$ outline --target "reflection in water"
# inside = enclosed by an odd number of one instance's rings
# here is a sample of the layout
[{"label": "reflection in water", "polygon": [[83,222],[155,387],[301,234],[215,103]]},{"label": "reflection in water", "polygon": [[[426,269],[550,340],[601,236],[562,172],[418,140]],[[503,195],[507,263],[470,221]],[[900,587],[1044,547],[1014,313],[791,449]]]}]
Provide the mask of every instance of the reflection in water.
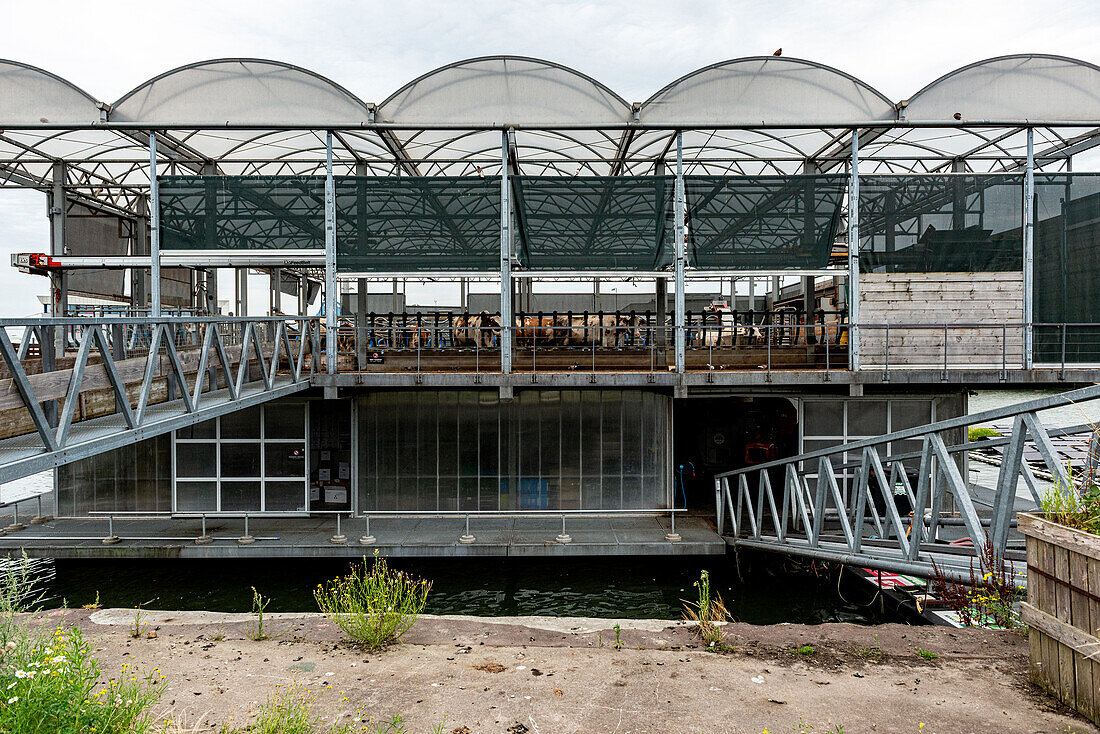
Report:
[{"label": "reflection in water", "polygon": [[[860,596],[858,588],[845,590],[843,599],[838,593],[835,575],[794,574],[773,565],[777,556],[766,556],[743,568],[744,581],[738,581],[732,557],[655,559],[645,558],[392,560],[394,566],[434,581],[428,611],[436,614],[581,616],[680,619],[683,600],[695,597],[694,583],[703,567],[711,571],[713,588],[725,598],[737,620],[755,623],[848,621],[871,622],[881,618],[874,612],[844,600]],[[103,606],[248,611],[252,586],[273,599],[270,611],[316,611],[311,592],[318,582],[345,572],[348,563],[329,559],[221,561],[168,559],[135,561],[57,561],[57,576],[50,589],[55,604],[79,606],[93,601],[98,590]]]}]

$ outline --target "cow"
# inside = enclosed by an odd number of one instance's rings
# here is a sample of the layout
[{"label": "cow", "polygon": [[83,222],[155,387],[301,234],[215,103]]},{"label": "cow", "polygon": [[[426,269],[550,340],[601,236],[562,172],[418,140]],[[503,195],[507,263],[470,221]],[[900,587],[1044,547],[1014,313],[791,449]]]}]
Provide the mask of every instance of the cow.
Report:
[{"label": "cow", "polygon": [[553,343],[555,335],[555,322],[553,316],[523,316],[516,318],[516,344],[529,346],[540,344],[549,346]]}]

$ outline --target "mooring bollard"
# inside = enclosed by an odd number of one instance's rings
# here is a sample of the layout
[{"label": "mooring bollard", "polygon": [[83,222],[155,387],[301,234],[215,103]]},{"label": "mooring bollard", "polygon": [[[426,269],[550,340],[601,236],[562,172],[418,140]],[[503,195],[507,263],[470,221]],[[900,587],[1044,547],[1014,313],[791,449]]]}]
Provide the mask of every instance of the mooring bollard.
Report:
[{"label": "mooring bollard", "polygon": [[204,512],[201,517],[201,535],[194,542],[199,545],[213,543],[213,538],[207,533],[206,522],[206,515]]},{"label": "mooring bollard", "polygon": [[562,523],[562,529],[561,533],[557,536],[556,541],[563,544],[570,543],[572,540],[571,536],[567,533],[566,528],[566,517],[564,512],[561,517]]},{"label": "mooring bollard", "polygon": [[665,535],[666,541],[672,543],[680,542],[682,539],[680,535],[676,532],[675,525],[675,511],[670,512],[671,520],[671,525],[670,532]]},{"label": "mooring bollard", "polygon": [[336,534],[329,539],[332,544],[343,544],[348,540],[341,530],[341,517],[340,513],[336,513]]},{"label": "mooring bollard", "polygon": [[112,545],[120,543],[121,539],[113,533],[113,516],[108,515],[109,527],[109,531],[108,536],[102,539],[102,544],[107,545]]},{"label": "mooring bollard", "polygon": [[249,517],[248,513],[244,513],[244,535],[238,538],[238,543],[241,545],[251,544],[255,542],[255,538],[249,534]]},{"label": "mooring bollard", "polygon": [[370,521],[369,516],[365,516],[366,524],[366,531],[364,535],[360,537],[359,542],[362,545],[370,545],[375,543],[377,541],[370,531]]},{"label": "mooring bollard", "polygon": [[470,533],[469,518],[468,513],[465,517],[465,534],[459,537],[460,543],[467,544],[473,543],[477,539]]}]

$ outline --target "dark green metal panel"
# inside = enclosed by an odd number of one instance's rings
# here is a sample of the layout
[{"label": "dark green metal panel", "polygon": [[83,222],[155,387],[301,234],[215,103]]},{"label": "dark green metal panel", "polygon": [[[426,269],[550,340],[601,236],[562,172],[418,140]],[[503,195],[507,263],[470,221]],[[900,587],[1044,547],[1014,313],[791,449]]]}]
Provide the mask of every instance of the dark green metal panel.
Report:
[{"label": "dark green metal panel", "polygon": [[859,201],[860,267],[863,272],[976,272],[1020,271],[1022,267],[1023,237],[1023,176],[1019,174],[921,174],[917,175],[861,175]]},{"label": "dark green metal panel", "polygon": [[572,177],[556,176],[542,177],[518,176],[512,178],[517,214],[517,251],[521,263],[532,270],[620,270],[649,271],[672,264],[671,204],[674,186],[672,177]]},{"label": "dark green metal panel", "polygon": [[337,270],[345,272],[494,271],[500,268],[500,180],[496,178],[464,177],[341,177],[336,180],[338,234],[337,241]]},{"label": "dark green metal panel", "polygon": [[181,177],[160,177],[159,182],[161,245],[162,250],[235,250],[324,249],[324,177],[264,176],[258,177],[210,176],[185,176]]},{"label": "dark green metal panel", "polygon": [[[1035,174],[1034,292],[1035,300],[1034,317],[1037,324],[1088,324],[1065,327],[1065,361],[1070,362],[1100,362],[1100,173],[1079,173],[1075,174]],[[1063,353],[1063,328],[1036,326],[1034,338],[1035,360],[1041,362],[1061,362]]]},{"label": "dark green metal panel", "polygon": [[842,175],[793,176],[685,177],[687,200],[687,254],[689,264],[698,269],[733,269],[820,268],[826,265],[838,230],[847,178]]}]

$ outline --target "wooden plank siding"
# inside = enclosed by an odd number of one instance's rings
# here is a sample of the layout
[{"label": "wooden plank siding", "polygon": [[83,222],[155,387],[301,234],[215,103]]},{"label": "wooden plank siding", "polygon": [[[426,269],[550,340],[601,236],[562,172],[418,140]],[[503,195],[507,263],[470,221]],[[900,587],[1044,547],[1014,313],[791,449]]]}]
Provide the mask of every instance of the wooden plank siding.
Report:
[{"label": "wooden plank siding", "polygon": [[[861,328],[860,349],[862,365],[873,368],[890,367],[941,367],[944,363],[945,346],[944,323],[948,324],[946,339],[947,364],[951,367],[1000,367],[1003,359],[1008,368],[1021,366],[1023,358],[1023,333],[1020,327],[1002,330],[1002,324],[1021,324],[1023,320],[1023,277],[1021,272],[992,272],[988,273],[912,273],[892,274],[870,273],[860,275],[860,323],[870,325],[890,324],[888,352],[886,330],[877,328]],[[902,324],[927,324],[928,328],[902,328]],[[976,324],[972,327],[959,327],[958,324]]]}]

